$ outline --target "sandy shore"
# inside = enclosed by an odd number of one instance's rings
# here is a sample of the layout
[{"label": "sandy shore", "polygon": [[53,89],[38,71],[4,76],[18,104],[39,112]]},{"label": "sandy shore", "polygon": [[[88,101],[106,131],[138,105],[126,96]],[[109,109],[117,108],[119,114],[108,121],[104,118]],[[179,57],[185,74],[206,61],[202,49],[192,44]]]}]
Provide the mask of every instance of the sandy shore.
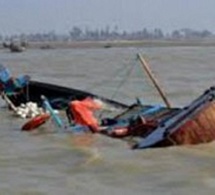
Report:
[{"label": "sandy shore", "polygon": [[123,47],[166,47],[171,46],[169,47],[176,46],[215,46],[215,40],[164,40],[138,40],[132,41],[128,40],[125,40],[121,41],[80,41],[60,42],[45,42],[29,43],[29,47],[36,48],[45,48],[43,49],[50,48],[98,48]]},{"label": "sandy shore", "polygon": [[70,41],[44,42],[29,42],[28,44],[28,48],[37,49],[47,49],[66,48],[101,48],[122,47],[167,47],[188,46],[193,46],[191,47],[198,46],[202,46],[206,47],[215,46],[215,41],[214,39],[212,40],[124,40],[98,41]]}]

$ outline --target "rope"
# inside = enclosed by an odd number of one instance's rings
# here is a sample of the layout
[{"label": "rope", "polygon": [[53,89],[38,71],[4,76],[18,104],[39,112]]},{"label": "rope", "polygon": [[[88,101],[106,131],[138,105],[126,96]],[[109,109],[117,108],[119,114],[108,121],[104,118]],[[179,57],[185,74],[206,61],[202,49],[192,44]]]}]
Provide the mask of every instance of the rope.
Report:
[{"label": "rope", "polygon": [[128,79],[132,72],[134,68],[135,64],[131,65],[133,66],[130,66],[125,75],[125,76],[121,81],[116,88],[115,92],[112,94],[111,99],[114,99],[116,96],[119,90],[123,85],[127,79]]},{"label": "rope", "polygon": [[[101,81],[98,82],[91,86],[91,87],[85,89],[89,91],[90,90],[93,88],[95,88],[100,87],[105,85],[103,84],[107,85],[107,82],[110,82],[110,79],[107,80],[106,78],[105,80]],[[119,67],[121,68],[119,69],[115,72],[116,73],[112,75],[111,78],[115,78],[119,76],[121,72],[122,73],[124,70],[125,72],[125,67],[121,66],[123,67]],[[126,68],[129,67],[128,65]]]},{"label": "rope", "polygon": [[[128,66],[128,70],[127,70],[125,75],[123,79],[120,81],[115,90],[111,96],[110,99],[113,100],[116,96],[119,91],[119,89],[123,86],[125,82],[129,77],[134,69],[135,65],[134,63],[132,66]],[[104,114],[105,111],[102,111],[98,117],[100,119],[101,119],[103,114]],[[121,71],[117,71],[117,74],[115,75],[119,75],[119,73],[123,72]],[[125,70],[125,69],[126,68],[122,69]]]},{"label": "rope", "polygon": [[[115,74],[112,75],[110,79],[106,80],[108,79],[103,80],[102,82],[98,82],[91,86],[90,88],[86,89],[86,90],[90,91],[88,90],[92,91],[92,89],[104,87],[102,86],[108,86],[108,83],[113,82],[114,77],[115,78],[119,77],[120,75],[124,75],[123,78],[118,84],[114,90],[112,95],[110,97],[111,100],[115,98],[119,90],[123,85],[129,77],[131,74],[133,70],[136,65],[137,64],[133,64],[131,67],[131,65],[127,65],[125,68],[125,66],[121,66],[116,72],[115,70]],[[111,79],[112,77],[113,79]]]}]

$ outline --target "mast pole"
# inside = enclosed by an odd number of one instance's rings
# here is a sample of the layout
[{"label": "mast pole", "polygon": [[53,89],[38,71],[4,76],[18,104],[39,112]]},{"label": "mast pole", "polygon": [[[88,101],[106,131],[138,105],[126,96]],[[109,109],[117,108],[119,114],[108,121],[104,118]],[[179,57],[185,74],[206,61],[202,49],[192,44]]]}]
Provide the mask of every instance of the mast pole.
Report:
[{"label": "mast pole", "polygon": [[153,84],[157,90],[159,94],[168,108],[171,108],[171,106],[165,94],[159,85],[159,84],[152,72],[149,65],[143,57],[139,54],[137,54],[137,56],[141,63],[143,68],[151,80]]}]

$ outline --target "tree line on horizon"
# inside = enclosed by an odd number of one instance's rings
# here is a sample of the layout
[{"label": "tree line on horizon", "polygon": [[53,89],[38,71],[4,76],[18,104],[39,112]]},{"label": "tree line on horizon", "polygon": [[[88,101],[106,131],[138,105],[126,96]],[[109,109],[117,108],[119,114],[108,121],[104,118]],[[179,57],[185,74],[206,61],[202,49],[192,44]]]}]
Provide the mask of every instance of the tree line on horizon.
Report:
[{"label": "tree line on horizon", "polygon": [[51,31],[47,33],[16,34],[9,36],[4,36],[6,37],[0,35],[0,41],[4,42],[5,41],[12,41],[16,40],[21,41],[36,41],[34,42],[41,41],[84,41],[88,40],[92,41],[119,40],[179,40],[196,39],[215,38],[215,35],[211,31],[207,30],[194,30],[189,28],[185,28],[177,30],[173,30],[172,32],[168,33],[164,33],[160,28],[156,28],[152,30],[145,28],[142,30],[130,32],[124,31],[119,31],[117,25],[112,31],[108,26],[104,29],[100,29],[91,30],[87,28],[83,30],[79,27],[75,26],[66,34],[59,34],[54,31]]}]

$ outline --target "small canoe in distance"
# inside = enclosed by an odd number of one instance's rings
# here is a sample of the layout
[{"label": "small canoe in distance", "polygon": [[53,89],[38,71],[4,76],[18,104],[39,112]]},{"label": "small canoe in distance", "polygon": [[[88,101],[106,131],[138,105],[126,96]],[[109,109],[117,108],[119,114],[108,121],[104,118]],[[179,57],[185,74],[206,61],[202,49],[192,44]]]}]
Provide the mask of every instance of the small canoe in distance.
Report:
[{"label": "small canoe in distance", "polygon": [[189,106],[185,107],[169,118],[159,122],[156,128],[149,134],[145,137],[141,139],[138,143],[134,145],[134,149],[141,149],[153,147],[163,147],[177,145],[189,145],[194,144],[207,143],[215,140],[215,87],[211,87],[211,88],[198,98],[192,102]]},{"label": "small canoe in distance", "polygon": [[10,51],[15,53],[16,52],[22,52],[26,50],[26,48],[22,46],[16,45],[11,45],[9,49],[10,49]]},{"label": "small canoe in distance", "polygon": [[25,103],[29,101],[35,102],[39,105],[43,104],[42,103],[41,99],[41,95],[43,95],[49,99],[51,106],[55,109],[63,109],[67,106],[68,102],[75,99],[76,100],[81,100],[86,98],[87,97],[97,98],[100,99],[111,106],[113,106],[117,108],[125,108],[129,107],[125,104],[106,98],[81,90],[72,88],[65,87],[47,83],[35,81],[29,81],[29,83],[23,88],[21,93],[17,93],[13,95],[8,96],[15,106],[19,106],[21,103]]}]

